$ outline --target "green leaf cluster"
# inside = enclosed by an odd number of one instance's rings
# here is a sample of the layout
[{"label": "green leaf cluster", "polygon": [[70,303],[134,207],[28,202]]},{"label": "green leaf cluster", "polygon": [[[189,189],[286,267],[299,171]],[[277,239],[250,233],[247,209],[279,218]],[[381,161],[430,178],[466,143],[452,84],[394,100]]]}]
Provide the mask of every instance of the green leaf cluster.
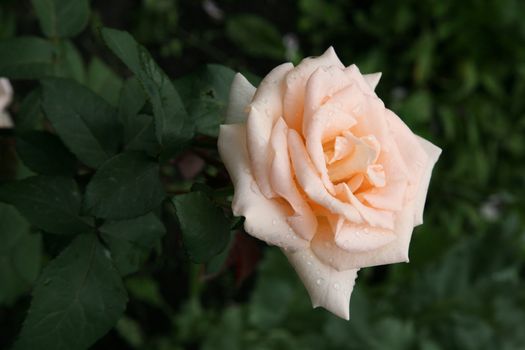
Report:
[{"label": "green leaf cluster", "polygon": [[[32,299],[24,322],[14,344],[14,349],[84,349],[89,347],[116,325],[126,308],[128,297],[123,278],[141,270],[163,251],[161,243],[170,220],[178,223],[184,243],[182,250],[194,262],[205,263],[219,255],[229,243],[231,226],[230,219],[210,193],[197,191],[170,198],[168,182],[174,159],[190,146],[196,135],[216,136],[224,113],[233,71],[218,65],[211,65],[175,83],[167,76],[147,50],[127,32],[104,28],[96,32],[101,48],[122,61],[132,76],[124,79],[98,57],[91,57],[87,64],[74,39],[88,26],[91,11],[88,0],[33,0],[32,4],[44,37],[13,37],[0,41],[0,75],[14,81],[23,80],[30,88],[16,116],[17,124],[13,134],[2,135],[2,140],[13,141],[18,171],[0,182],[0,233],[5,243],[0,251],[1,264],[0,273],[0,304],[12,305],[32,287]],[[44,259],[49,261],[39,275],[40,267]],[[184,103],[177,89],[184,90]],[[210,221],[200,221],[201,216],[209,217]]]}]

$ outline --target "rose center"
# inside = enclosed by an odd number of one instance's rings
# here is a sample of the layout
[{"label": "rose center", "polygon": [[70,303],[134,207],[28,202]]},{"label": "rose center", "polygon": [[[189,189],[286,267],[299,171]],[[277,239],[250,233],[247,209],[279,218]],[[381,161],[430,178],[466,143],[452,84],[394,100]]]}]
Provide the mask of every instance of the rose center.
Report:
[{"label": "rose center", "polygon": [[354,193],[365,185],[377,187],[381,187],[385,185],[385,176],[383,166],[377,163],[380,151],[380,145],[376,138],[372,135],[361,137],[357,137],[349,131],[345,131],[342,135],[337,136],[323,144],[324,154],[330,180],[335,184],[346,182]]}]

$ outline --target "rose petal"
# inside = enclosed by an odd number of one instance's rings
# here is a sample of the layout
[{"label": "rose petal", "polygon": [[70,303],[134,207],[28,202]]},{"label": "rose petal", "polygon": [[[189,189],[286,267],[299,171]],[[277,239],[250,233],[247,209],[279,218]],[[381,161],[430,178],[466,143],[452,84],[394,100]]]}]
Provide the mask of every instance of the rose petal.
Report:
[{"label": "rose petal", "polygon": [[280,196],[287,200],[295,211],[294,215],[288,218],[290,224],[295,232],[307,240],[311,240],[317,229],[317,222],[316,218],[308,204],[299,192],[293,179],[290,160],[288,152],[288,146],[287,137],[288,129],[283,119],[281,117],[275,125],[272,133],[271,144],[274,154],[270,176],[271,184],[274,191]]},{"label": "rose petal", "polygon": [[[346,157],[333,163],[328,166],[328,176],[332,182],[339,182],[342,180],[348,179],[357,173],[365,173],[369,165],[371,165],[377,159],[379,152],[379,146],[373,135],[368,138],[357,138],[349,132],[345,132],[344,134],[350,144],[352,142],[354,151]],[[371,141],[375,139],[375,143]]]},{"label": "rose petal", "polygon": [[367,74],[363,75],[363,76],[365,80],[371,88],[373,91],[376,88],[379,82],[382,75],[381,71],[376,73]]},{"label": "rose petal", "polygon": [[14,125],[12,120],[9,114],[4,112],[0,111],[0,129],[8,129],[13,128]]},{"label": "rose petal", "polygon": [[358,198],[352,193],[346,183],[342,183],[337,185],[337,191],[344,197],[347,202],[351,203],[354,208],[356,208],[361,215],[363,219],[367,222],[372,226],[386,229],[390,230],[394,229],[394,217],[393,212],[381,210],[369,207],[360,202]]},{"label": "rose petal", "polygon": [[328,102],[332,96],[344,88],[352,84],[352,82],[344,73],[342,69],[336,66],[323,66],[316,69],[309,78],[306,85],[305,92],[303,123],[304,126],[304,120],[311,119],[312,115],[318,110],[320,106]]},{"label": "rose petal", "polygon": [[[324,263],[331,266],[339,271],[348,269],[348,259],[354,254],[358,254],[373,251],[394,241],[398,237],[391,231],[376,228],[372,228],[367,225],[356,225],[339,218],[336,226],[332,228],[326,222],[320,221],[318,231],[311,243],[311,248],[315,255]],[[334,244],[334,239],[337,244]]]},{"label": "rose petal", "polygon": [[[344,270],[354,268],[360,268],[388,264],[403,262],[408,262],[408,250],[413,229],[413,203],[409,203],[403,211],[397,213],[396,218],[395,228],[393,232],[394,239],[376,249],[363,251],[360,252],[356,251],[357,246],[349,246],[352,250],[346,251],[345,236],[339,233],[339,237],[335,237],[335,245],[329,247],[331,250],[326,250],[326,243],[327,238],[322,239],[317,233],[311,243],[311,248],[323,261],[327,260],[333,267],[339,270]],[[320,228],[317,232],[323,232]],[[323,227],[320,222],[319,227]]]},{"label": "rose petal", "polygon": [[424,207],[432,170],[440,155],[442,151],[440,148],[434,145],[430,142],[418,136],[415,136],[427,154],[428,156],[428,160],[424,168],[415,197],[414,212],[414,222],[415,226],[423,223],[423,215]]},{"label": "rose petal", "polygon": [[370,204],[374,208],[394,211],[398,211],[402,209],[404,204],[404,197],[406,192],[407,182],[406,180],[393,180],[389,178],[389,174],[386,174],[387,184],[383,187],[376,187],[362,192],[357,195],[358,199],[363,200]]},{"label": "rose petal", "polygon": [[372,85],[368,81],[365,76],[361,73],[358,67],[354,64],[352,64],[344,69],[345,75],[358,85],[359,87],[365,94],[375,96],[374,90],[375,86],[373,88]]},{"label": "rose petal", "polygon": [[342,215],[350,221],[358,223],[362,222],[362,218],[356,209],[352,206],[341,201],[329,194],[315,170],[307,153],[301,138],[295,130],[290,129],[288,133],[288,140],[290,155],[297,180],[309,198],[328,209],[331,213]]},{"label": "rose petal", "polygon": [[260,191],[251,171],[246,144],[246,127],[241,124],[233,124],[229,125],[221,125],[219,134],[218,147],[220,155],[231,177],[235,190],[232,206],[233,212],[236,216],[245,216],[244,226],[246,231],[253,236],[274,245],[288,249],[304,249],[308,246],[308,242],[297,236],[287,222],[286,208],[275,200],[267,199]]},{"label": "rose petal", "polygon": [[293,252],[287,251],[283,251],[296,271],[307,290],[314,308],[321,307],[344,319],[348,320],[350,316],[349,307],[350,298],[357,276],[358,269],[350,269],[343,271],[337,271],[332,267],[322,263],[309,249]]},{"label": "rose petal", "polygon": [[386,116],[391,132],[392,137],[396,144],[400,154],[407,168],[409,176],[408,181],[407,196],[409,200],[413,199],[416,194],[422,174],[425,170],[425,166],[428,161],[428,156],[427,154],[419,142],[416,136],[400,118],[390,110],[387,110]]},{"label": "rose petal", "polygon": [[0,78],[0,112],[4,110],[11,103],[13,94],[13,90],[11,85],[8,79],[4,78]]},{"label": "rose petal", "polygon": [[304,105],[306,84],[309,77],[317,68],[335,66],[342,69],[344,66],[337,56],[333,48],[331,46],[324,54],[318,57],[308,58],[304,59],[296,68],[287,75],[286,80],[286,87],[283,101],[285,121],[289,127],[301,132],[302,124],[302,119]]},{"label": "rose petal", "polygon": [[352,127],[356,125],[356,121],[352,116],[352,112],[361,102],[361,94],[359,90],[356,86],[352,85],[343,89],[334,95],[331,100],[321,107],[310,117],[304,119],[303,131],[306,141],[306,147],[313,163],[319,174],[324,185],[332,195],[336,193],[327,171],[323,147],[323,141],[336,136],[348,130]]},{"label": "rose petal", "polygon": [[256,89],[241,73],[236,73],[232,82],[230,89],[228,106],[226,113],[225,124],[244,123],[248,117],[247,108],[251,101],[255,93]]},{"label": "rose petal", "polygon": [[294,67],[290,62],[279,66],[274,69],[264,78],[256,92],[251,105],[251,109],[247,121],[247,144],[249,156],[254,174],[261,191],[268,199],[275,195],[271,187],[269,178],[270,160],[270,142],[271,132],[275,123],[282,115],[282,96],[284,88],[284,77]]}]

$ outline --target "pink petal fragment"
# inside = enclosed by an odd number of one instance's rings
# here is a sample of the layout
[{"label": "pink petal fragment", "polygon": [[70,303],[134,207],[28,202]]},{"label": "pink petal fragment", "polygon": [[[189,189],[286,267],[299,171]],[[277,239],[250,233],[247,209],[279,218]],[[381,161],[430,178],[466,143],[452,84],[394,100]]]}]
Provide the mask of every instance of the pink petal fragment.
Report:
[{"label": "pink petal fragment", "polygon": [[367,74],[363,75],[363,76],[365,80],[371,88],[373,91],[376,88],[379,82],[382,75],[381,71],[376,73]]}]

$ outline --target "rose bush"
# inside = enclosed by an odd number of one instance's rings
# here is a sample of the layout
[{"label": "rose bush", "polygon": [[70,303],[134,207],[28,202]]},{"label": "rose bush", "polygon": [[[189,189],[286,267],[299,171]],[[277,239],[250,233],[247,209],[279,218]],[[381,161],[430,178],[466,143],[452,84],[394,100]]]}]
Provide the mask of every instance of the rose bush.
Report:
[{"label": "rose bush", "polygon": [[295,269],[309,292],[314,307],[320,306],[345,319],[349,318],[349,301],[358,269],[364,267],[408,261],[408,248],[414,226],[421,224],[425,200],[432,169],[441,151],[438,147],[412,133],[398,116],[385,107],[374,91],[381,73],[363,75],[355,65],[346,67],[341,63],[333,49],[329,48],[321,57],[304,59],[296,68],[290,63],[282,64],[271,71],[256,89],[241,74],[237,74],[232,84],[226,124],[221,126],[218,144],[220,154],[231,177],[235,190],[232,206],[234,214],[245,217],[245,230],[250,234],[282,249]]},{"label": "rose bush", "polygon": [[8,79],[0,78],[0,128],[11,128],[13,125],[10,115],[5,111],[11,102],[13,93],[12,87]]}]

